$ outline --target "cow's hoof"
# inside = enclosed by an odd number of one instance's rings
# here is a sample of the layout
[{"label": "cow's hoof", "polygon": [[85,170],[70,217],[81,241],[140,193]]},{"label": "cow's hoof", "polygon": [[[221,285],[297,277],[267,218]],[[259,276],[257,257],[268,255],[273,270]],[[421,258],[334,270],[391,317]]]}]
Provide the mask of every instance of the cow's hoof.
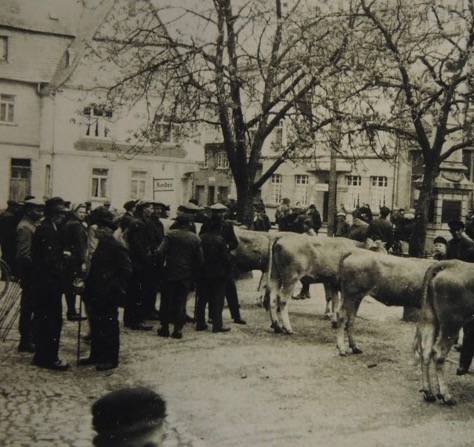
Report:
[{"label": "cow's hoof", "polygon": [[423,397],[426,402],[430,402],[431,403],[436,401],[436,399],[432,392],[424,390],[421,390],[422,394],[423,392]]},{"label": "cow's hoof", "polygon": [[338,350],[339,354],[341,357],[345,357],[347,356],[347,352],[345,350],[339,349]]},{"label": "cow's hoof", "polygon": [[294,333],[294,331],[290,329],[288,329],[284,327],[282,329],[283,334],[288,335],[293,335]]},{"label": "cow's hoof", "polygon": [[355,354],[362,354],[363,351],[361,350],[357,347],[352,347],[351,350],[352,348],[352,353]]},{"label": "cow's hoof", "polygon": [[283,333],[283,331],[279,324],[275,323],[272,323],[271,325],[271,329],[273,329],[274,333],[279,334]]},{"label": "cow's hoof", "polygon": [[336,321],[332,321],[331,324],[331,326],[333,329],[337,329],[338,327],[338,323]]},{"label": "cow's hoof", "polygon": [[323,319],[327,320],[331,320],[332,316],[332,314],[330,313],[326,313],[323,315]]},{"label": "cow's hoof", "polygon": [[438,394],[437,397],[444,405],[448,406],[452,406],[456,405],[456,401],[454,399],[450,398],[445,398],[445,396],[441,394]]}]

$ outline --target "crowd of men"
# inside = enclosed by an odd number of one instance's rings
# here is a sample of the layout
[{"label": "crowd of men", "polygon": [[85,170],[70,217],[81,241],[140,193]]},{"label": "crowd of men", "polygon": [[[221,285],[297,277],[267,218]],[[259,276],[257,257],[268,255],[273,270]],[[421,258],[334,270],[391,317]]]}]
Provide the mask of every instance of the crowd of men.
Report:
[{"label": "crowd of men", "polygon": [[[201,208],[191,202],[178,208],[176,217],[166,234],[161,219],[168,217],[169,207],[161,203],[142,201],[130,201],[124,204],[124,212],[120,214],[112,212],[109,202],[92,210],[89,203],[71,204],[56,196],[43,203],[28,196],[22,203],[9,202],[8,207],[0,216],[0,243],[4,260],[22,287],[19,328],[20,335],[19,352],[34,353],[33,364],[40,367],[62,371],[70,366],[58,356],[62,324],[62,295],[66,300],[68,321],[79,321],[85,318],[77,310],[77,295],[81,296],[84,303],[90,331],[90,355],[80,360],[79,365],[95,365],[98,371],[116,368],[119,362],[119,306],[124,308],[123,326],[131,330],[150,331],[153,327],[145,322],[152,320],[160,320],[159,336],[181,339],[183,326],[194,319],[186,314],[186,302],[190,292],[195,291],[197,298],[195,308],[196,330],[202,331],[208,329],[207,322],[212,322],[212,332],[227,332],[231,329],[223,325],[222,314],[226,298],[234,323],[246,324],[241,317],[230,252],[238,243],[232,224],[224,218],[229,209],[221,204],[211,205],[204,214]],[[194,220],[199,220],[203,223],[198,236]],[[158,293],[162,292],[158,310],[156,306]],[[209,316],[206,320],[206,306]]]}]

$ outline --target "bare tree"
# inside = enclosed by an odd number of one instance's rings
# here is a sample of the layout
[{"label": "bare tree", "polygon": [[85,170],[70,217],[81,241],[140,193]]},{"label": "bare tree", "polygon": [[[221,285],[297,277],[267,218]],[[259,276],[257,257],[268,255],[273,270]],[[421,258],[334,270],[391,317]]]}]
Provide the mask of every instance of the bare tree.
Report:
[{"label": "bare tree", "polygon": [[353,43],[360,51],[354,52],[353,69],[354,79],[366,87],[357,97],[350,119],[360,125],[350,133],[363,132],[374,148],[387,141],[382,135],[388,135],[404,141],[407,147],[415,149],[421,153],[424,166],[423,178],[416,208],[416,222],[410,245],[410,255],[423,256],[430,203],[433,193],[434,182],[439,172],[441,163],[446,160],[455,152],[472,145],[474,140],[470,131],[473,118],[471,108],[473,99],[471,58],[474,41],[474,4],[472,0],[446,1],[370,0],[359,0]]},{"label": "bare tree", "polygon": [[[296,154],[314,152],[314,135],[339,118],[325,106],[331,98],[325,84],[338,78],[344,70],[343,60],[349,38],[350,16],[339,11],[324,10],[302,0],[297,0],[288,7],[279,0],[213,0],[195,2],[188,8],[189,2],[175,2],[168,6],[152,0],[142,0],[135,3],[131,14],[127,3],[116,9],[95,39],[92,51],[96,57],[118,68],[120,75],[107,85],[111,100],[120,105],[144,100],[148,105],[148,124],[135,137],[151,137],[155,120],[166,120],[170,125],[179,124],[188,131],[199,123],[219,127],[236,187],[239,220],[251,220],[253,199],[261,187],[284,161]],[[280,148],[277,160],[264,172],[260,173],[260,159],[265,141],[282,120],[291,123],[291,136],[287,145]]]}]

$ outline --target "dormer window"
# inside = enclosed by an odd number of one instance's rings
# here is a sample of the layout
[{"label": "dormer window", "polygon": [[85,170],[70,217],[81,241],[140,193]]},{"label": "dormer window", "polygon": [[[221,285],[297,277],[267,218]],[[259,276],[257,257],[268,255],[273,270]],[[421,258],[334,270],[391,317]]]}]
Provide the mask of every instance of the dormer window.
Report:
[{"label": "dormer window", "polygon": [[110,120],[113,115],[112,109],[108,108],[103,105],[92,105],[84,108],[83,110],[83,114],[86,118],[86,130],[85,135],[91,137],[95,137],[106,138],[111,137]]}]

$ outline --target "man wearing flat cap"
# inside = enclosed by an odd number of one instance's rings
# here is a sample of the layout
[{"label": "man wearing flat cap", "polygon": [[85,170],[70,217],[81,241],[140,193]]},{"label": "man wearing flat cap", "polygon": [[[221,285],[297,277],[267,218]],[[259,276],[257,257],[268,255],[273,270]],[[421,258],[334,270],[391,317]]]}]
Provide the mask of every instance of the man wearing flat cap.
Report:
[{"label": "man wearing flat cap", "polygon": [[43,215],[43,209],[44,203],[34,199],[30,199],[24,202],[24,216],[17,226],[16,235],[16,269],[22,289],[20,305],[19,330],[20,334],[20,342],[18,348],[18,352],[34,352],[33,335],[33,318],[34,290],[32,282],[32,244],[33,236],[38,226]]},{"label": "man wearing flat cap", "polygon": [[163,269],[165,279],[162,290],[160,310],[161,326],[158,332],[159,336],[166,337],[170,336],[169,327],[170,323],[174,325],[174,330],[171,336],[178,339],[182,338],[182,329],[186,320],[186,301],[189,293],[194,289],[196,280],[199,276],[202,264],[202,251],[199,237],[191,231],[189,218],[185,213],[176,217],[174,228],[170,230],[164,238],[158,250],[159,259]]},{"label": "man wearing flat cap", "polygon": [[92,405],[93,426],[97,434],[93,441],[95,447],[137,447],[152,446],[157,447],[161,446],[164,439],[165,433],[166,403],[158,394],[149,389],[141,387],[126,388],[109,393],[98,400]]},{"label": "man wearing flat cap", "polygon": [[[227,207],[219,202],[209,207],[211,215],[210,219],[202,225],[200,235],[205,234],[209,229],[212,224],[214,228],[216,220],[220,222],[220,228],[218,232],[223,238],[229,253],[238,247],[238,240],[231,222],[225,220],[225,215],[227,212]],[[226,290],[226,298],[230,313],[235,324],[246,324],[246,321],[241,318],[239,302],[237,290],[233,275],[229,275],[227,279]]]},{"label": "man wearing flat cap", "polygon": [[367,235],[366,237],[371,239],[374,241],[382,241],[386,249],[389,250],[393,243],[393,239],[394,235],[393,226],[388,217],[391,211],[388,207],[382,206],[380,209],[380,216],[370,222],[369,226],[367,230]]},{"label": "man wearing flat cap", "polygon": [[[464,223],[458,220],[448,222],[449,230],[452,236],[452,239],[448,241],[447,254],[447,259],[458,259],[467,262],[474,262],[474,241],[469,238],[464,232]],[[464,334],[460,357],[459,366],[457,370],[457,375],[463,375],[468,373],[474,354],[474,320],[472,320],[463,325],[463,332]]]},{"label": "man wearing flat cap", "polygon": [[35,291],[34,306],[35,340],[35,354],[33,362],[36,366],[61,371],[68,369],[68,364],[60,360],[58,355],[62,323],[62,297],[64,254],[64,249],[60,226],[63,222],[66,210],[64,200],[59,197],[54,197],[46,201],[44,211],[45,218],[34,233],[32,244],[32,283]]},{"label": "man wearing flat cap", "polygon": [[113,233],[115,229],[113,214],[104,208],[94,216],[94,224],[98,226],[96,232],[99,242],[91,260],[90,270],[85,283],[84,298],[87,304],[90,319],[91,335],[91,350],[89,358],[80,359],[79,365],[91,365],[95,364],[98,371],[103,371],[116,368],[119,362],[119,335],[118,308],[122,297],[126,291],[129,278],[132,272],[132,265],[127,249],[118,241],[114,238]]}]

